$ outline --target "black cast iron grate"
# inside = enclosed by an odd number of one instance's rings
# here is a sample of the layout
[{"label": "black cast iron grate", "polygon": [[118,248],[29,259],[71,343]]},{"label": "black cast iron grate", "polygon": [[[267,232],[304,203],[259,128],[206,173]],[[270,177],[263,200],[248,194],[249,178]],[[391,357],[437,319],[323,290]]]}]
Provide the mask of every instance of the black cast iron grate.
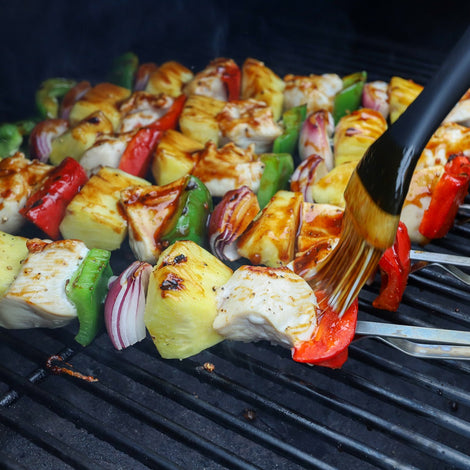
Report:
[{"label": "black cast iron grate", "polygon": [[[285,350],[265,344],[223,343],[185,361],[162,361],[149,339],[123,352],[115,351],[104,333],[88,348],[79,349],[73,341],[75,325],[59,330],[9,331],[0,328],[0,464],[6,469],[189,468],[291,469],[302,468],[377,468],[396,469],[470,468],[468,441],[470,437],[470,363],[453,361],[434,361],[411,358],[375,340],[362,340],[351,345],[348,363],[339,372],[294,363]],[[370,70],[372,77],[388,79],[393,73],[425,82],[435,68],[425,55],[378,43],[372,44],[359,36],[349,41],[338,35],[333,43],[320,33],[309,42],[298,41],[295,55],[282,46],[285,37],[273,37],[269,58],[255,41],[233,43],[236,53],[224,52],[240,60],[249,55],[263,59],[280,73],[351,72],[360,67]],[[469,290],[437,268],[427,268],[412,275],[399,312],[385,315],[388,320],[416,325],[469,329]],[[432,244],[430,248],[470,256],[468,224],[457,225],[446,239]],[[45,365],[50,356],[60,354],[75,370],[100,379],[92,383],[65,375],[51,375]],[[364,289],[360,297],[360,318],[365,319],[384,318],[384,314],[370,307],[379,287],[375,284]]]}]

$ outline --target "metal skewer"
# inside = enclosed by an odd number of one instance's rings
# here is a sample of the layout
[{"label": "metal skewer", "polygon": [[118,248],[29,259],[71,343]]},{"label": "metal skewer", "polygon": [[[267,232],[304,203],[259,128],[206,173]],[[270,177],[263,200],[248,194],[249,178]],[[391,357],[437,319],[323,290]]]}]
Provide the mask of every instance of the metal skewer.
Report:
[{"label": "metal skewer", "polygon": [[395,338],[432,343],[461,345],[470,346],[470,331],[451,330],[428,327],[420,327],[405,325],[365,321],[357,321],[356,334],[368,336],[377,336],[389,338]]},{"label": "metal skewer", "polygon": [[[376,322],[358,321],[356,329],[357,339],[366,338],[373,338],[381,341],[399,350],[408,355],[422,358],[470,360],[470,331],[451,330]],[[455,266],[470,268],[470,257],[416,250],[410,250],[410,259],[417,262],[412,272],[429,265],[438,266],[447,271],[463,283],[470,285],[470,275]]]},{"label": "metal skewer", "polygon": [[431,265],[438,266],[452,275],[457,279],[466,285],[470,285],[470,275],[457,268],[456,266],[466,267],[470,267],[470,258],[468,257],[423,251],[414,250],[410,250],[410,259],[418,262],[412,268],[412,272],[419,270],[426,266]]},{"label": "metal skewer", "polygon": [[356,333],[358,339],[365,338],[372,338],[377,339],[407,354],[415,357],[435,359],[449,359],[470,360],[470,331],[449,330],[434,328],[428,328],[375,322],[357,321]]},{"label": "metal skewer", "polygon": [[470,258],[463,256],[451,255],[442,253],[438,253],[426,251],[414,250],[410,250],[410,259],[413,261],[422,261],[430,263],[436,263],[441,264],[458,266],[465,267],[470,267]]}]

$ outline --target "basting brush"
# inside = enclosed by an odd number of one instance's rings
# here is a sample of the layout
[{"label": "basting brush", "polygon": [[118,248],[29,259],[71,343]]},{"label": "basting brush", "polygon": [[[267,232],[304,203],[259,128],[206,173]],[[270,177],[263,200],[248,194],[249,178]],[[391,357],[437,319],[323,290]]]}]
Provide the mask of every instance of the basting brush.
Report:
[{"label": "basting brush", "polygon": [[318,268],[317,273],[309,282],[313,289],[324,291],[329,306],[342,315],[357,296],[361,288],[375,271],[383,252],[393,244],[398,226],[402,206],[408,191],[412,175],[418,160],[425,146],[435,131],[456,103],[470,87],[470,27],[454,47],[430,82],[401,116],[385,133],[370,146],[356,168],[345,191],[346,205],[343,220],[341,237],[335,249]]}]

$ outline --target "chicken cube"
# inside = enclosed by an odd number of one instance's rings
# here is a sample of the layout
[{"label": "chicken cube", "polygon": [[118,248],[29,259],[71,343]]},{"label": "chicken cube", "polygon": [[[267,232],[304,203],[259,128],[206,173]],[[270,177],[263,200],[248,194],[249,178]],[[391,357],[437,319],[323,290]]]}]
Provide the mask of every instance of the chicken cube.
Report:
[{"label": "chicken cube", "polygon": [[318,305],[316,297],[313,291],[306,281],[285,267],[278,268],[255,266],[242,266],[234,272],[230,279],[223,285],[217,289],[217,314],[212,325],[216,331],[227,339],[248,342],[252,341],[265,340],[291,349],[300,342],[310,340],[317,326]]},{"label": "chicken cube", "polygon": [[246,148],[251,144],[255,144],[255,153],[262,153],[269,152],[272,148],[273,142],[283,131],[282,127],[274,121],[272,110],[263,102],[252,99],[247,100],[228,102],[217,116],[217,119],[220,129],[221,136],[220,140],[221,144],[233,142],[238,146],[242,148]]},{"label": "chicken cube", "polygon": [[284,76],[284,81],[286,85],[284,91],[284,110],[305,104],[307,105],[307,115],[323,109],[331,113],[333,111],[335,95],[342,89],[343,85],[342,79],[336,74],[330,74],[302,76],[297,76],[291,74]]},{"label": "chicken cube", "polygon": [[28,159],[22,153],[18,152],[12,156],[0,161],[0,230],[12,234],[17,234],[26,221],[19,212],[24,206],[28,198],[34,190],[46,177],[53,167],[37,160],[32,161]]},{"label": "chicken cube", "polygon": [[245,185],[251,189],[256,193],[259,188],[264,165],[254,152],[254,146],[252,145],[245,150],[236,146],[234,143],[229,143],[218,150],[213,142],[208,142],[205,148],[199,153],[198,162],[193,171],[193,175],[197,177],[206,185],[212,196],[223,197],[227,191],[239,188]]},{"label": "chicken cube", "polygon": [[21,329],[39,327],[58,328],[67,324],[77,316],[76,306],[66,296],[66,286],[85,258],[89,250],[84,243],[78,240],[63,240],[52,242],[47,242],[36,239],[32,239],[27,242],[29,253],[23,263],[20,271],[0,301],[0,327]]}]

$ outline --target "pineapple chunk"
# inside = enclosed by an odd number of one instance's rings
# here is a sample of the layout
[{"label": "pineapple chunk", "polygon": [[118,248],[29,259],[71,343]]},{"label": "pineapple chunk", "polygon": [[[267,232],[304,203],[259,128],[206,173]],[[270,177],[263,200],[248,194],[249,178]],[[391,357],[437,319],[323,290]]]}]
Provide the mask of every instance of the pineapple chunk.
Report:
[{"label": "pineapple chunk", "polygon": [[390,122],[393,124],[411,103],[413,102],[423,89],[423,86],[416,83],[411,80],[407,80],[400,77],[395,76],[391,78],[389,90],[390,100]]},{"label": "pineapple chunk", "polygon": [[182,90],[185,84],[191,81],[193,77],[193,73],[181,64],[174,61],[170,61],[163,64],[155,71],[150,75],[147,86],[145,91],[156,95],[163,93],[172,97],[176,97],[182,94]]},{"label": "pineapple chunk", "polygon": [[216,116],[221,112],[225,105],[224,101],[204,96],[192,95],[187,100],[183,109],[179,122],[180,128],[183,134],[203,144],[211,139],[217,146],[219,139],[219,125]]},{"label": "pineapple chunk", "polygon": [[61,135],[52,141],[51,152],[49,158],[54,165],[58,165],[67,157],[71,157],[77,160],[80,160],[85,151],[92,147],[100,136],[104,134],[111,134],[113,131],[112,124],[101,111],[97,111],[89,116]]},{"label": "pineapple chunk", "polygon": [[216,344],[224,339],[211,327],[217,314],[216,289],[228,281],[233,271],[210,253],[191,241],[177,241],[163,252],[150,277],[144,318],[146,326],[161,356],[170,359],[182,359],[196,354],[203,350]]},{"label": "pineapple chunk", "polygon": [[26,244],[27,239],[22,237],[8,234],[4,232],[0,232],[0,297],[2,297],[19,272],[21,267],[21,262],[26,258],[28,251]]},{"label": "pineapple chunk", "polygon": [[297,232],[299,226],[303,197],[301,193],[281,190],[276,193],[268,204],[241,236],[238,243],[238,251],[241,256],[247,258],[254,264],[263,264],[270,267],[277,267],[286,265],[294,258],[295,243]]},{"label": "pineapple chunk", "polygon": [[334,146],[335,166],[352,161],[359,161],[362,157],[368,148],[387,128],[387,124],[385,118],[377,111],[370,109],[363,108],[353,112],[350,114],[341,118],[336,128],[334,136]]},{"label": "pineapple chunk", "polygon": [[327,175],[322,178],[312,186],[312,195],[313,201],[317,203],[332,204],[344,208],[345,206],[344,192],[354,170],[358,163],[358,161],[352,161],[338,166],[332,169]]},{"label": "pineapple chunk", "polygon": [[97,174],[92,176],[82,189],[73,199],[67,207],[64,219],[61,223],[60,230],[64,238],[77,239],[83,240],[89,248],[99,248],[111,251],[118,249],[125,238],[127,233],[127,221],[123,216],[118,205],[121,191],[130,186],[138,185],[143,186],[150,185],[148,181],[128,174],[120,170],[103,167]]},{"label": "pineapple chunk", "polygon": [[241,99],[247,99],[251,98],[264,102],[272,109],[274,120],[278,121],[281,117],[283,106],[283,93],[285,86],[285,82],[262,62],[252,58],[247,58],[244,63],[242,69]]},{"label": "pineapple chunk", "polygon": [[100,83],[88,91],[85,96],[75,103],[71,110],[69,118],[71,124],[75,125],[97,111],[102,111],[112,125],[116,132],[120,123],[121,115],[119,108],[119,103],[130,96],[131,91],[125,88],[109,83]]},{"label": "pineapple chunk", "polygon": [[130,246],[136,258],[151,264],[155,264],[162,250],[159,236],[164,228],[167,221],[171,218],[178,206],[178,201],[188,181],[187,177],[183,177],[165,186],[132,187],[122,191],[120,202],[129,224],[129,236]]},{"label": "pineapple chunk", "polygon": [[158,185],[166,185],[192,172],[198,158],[196,152],[203,149],[204,146],[199,142],[175,130],[167,130],[161,139],[156,149],[151,168],[155,180]]}]

